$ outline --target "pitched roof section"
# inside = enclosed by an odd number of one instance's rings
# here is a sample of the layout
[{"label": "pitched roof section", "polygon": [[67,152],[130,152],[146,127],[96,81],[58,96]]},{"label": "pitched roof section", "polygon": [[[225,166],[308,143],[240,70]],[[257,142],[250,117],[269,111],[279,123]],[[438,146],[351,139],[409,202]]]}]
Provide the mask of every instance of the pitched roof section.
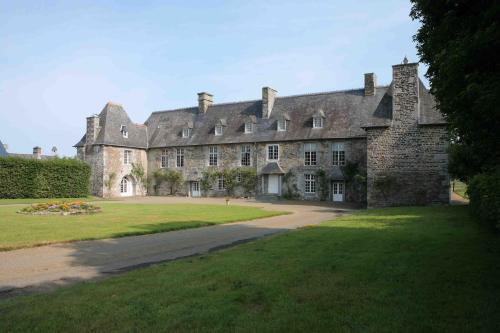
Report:
[{"label": "pitched roof section", "polygon": [[[233,103],[217,104],[211,105],[206,113],[199,113],[197,107],[167,111],[154,112],[146,122],[149,135],[148,139],[150,148],[170,146],[197,145],[249,142],[263,142],[336,138],[361,137],[366,136],[361,126],[365,124],[384,124],[390,122],[392,107],[392,97],[389,92],[389,86],[378,87],[375,96],[364,96],[364,89],[282,97],[276,98],[270,119],[262,119],[261,114],[262,104],[261,100]],[[312,124],[313,116],[321,111],[325,116],[325,123],[324,128],[314,130]],[[214,136],[214,128],[218,121],[225,118],[227,122],[227,127],[221,136]],[[190,138],[182,138],[182,128],[187,121],[193,121],[194,129]],[[244,123],[252,116],[256,118],[256,125],[253,133],[244,133]],[[276,121],[286,116],[290,121],[287,131],[278,132]]]},{"label": "pitched roof section", "polygon": [[[99,115],[100,121],[99,119],[100,130],[94,144],[100,144],[140,148],[147,148],[147,129],[145,125],[137,124],[133,123],[128,116],[121,105],[109,102],[106,105]],[[123,137],[121,131],[121,125],[127,125],[128,138]],[[84,142],[84,138],[75,146]]]}]

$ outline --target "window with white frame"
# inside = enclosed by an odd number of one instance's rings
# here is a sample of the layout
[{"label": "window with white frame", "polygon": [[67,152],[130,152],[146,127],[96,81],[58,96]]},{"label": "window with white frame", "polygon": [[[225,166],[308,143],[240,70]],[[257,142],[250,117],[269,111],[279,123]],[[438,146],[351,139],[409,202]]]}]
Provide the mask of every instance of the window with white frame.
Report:
[{"label": "window with white frame", "polygon": [[241,166],[250,166],[251,164],[251,146],[249,145],[244,145],[242,146],[241,147],[241,161],[240,159]]},{"label": "window with white frame", "polygon": [[120,183],[120,193],[127,193],[128,191],[128,180],[126,178],[122,178],[121,182]]},{"label": "window with white frame", "polygon": [[313,128],[323,128],[324,121],[323,117],[317,116],[318,117],[313,117]]},{"label": "window with white frame", "polygon": [[124,138],[128,138],[128,132],[127,127],[126,125],[122,125],[121,124],[120,131],[122,134],[122,135]]},{"label": "window with white frame", "polygon": [[267,146],[267,160],[270,161],[275,161],[279,160],[279,145],[277,144],[272,144]]},{"label": "window with white frame", "polygon": [[217,136],[221,136],[223,133],[223,126],[221,125],[216,125],[215,128],[215,135]]},{"label": "window with white frame", "polygon": [[217,180],[217,189],[219,190],[223,190],[225,189],[225,185],[224,176],[219,176]]},{"label": "window with white frame", "polygon": [[123,164],[127,165],[131,164],[132,160],[132,151],[130,150],[124,150],[123,155]]},{"label": "window with white frame", "polygon": [[334,143],[332,146],[332,155],[333,165],[336,166],[344,166],[346,161],[345,158],[345,152],[344,143]]},{"label": "window with white frame", "polygon": [[277,130],[280,131],[286,131],[288,128],[288,120],[283,118],[282,119],[278,119],[277,126]]},{"label": "window with white frame", "polygon": [[245,125],[245,132],[246,134],[254,132],[253,131],[253,123],[251,122],[246,122]]},{"label": "window with white frame", "polygon": [[192,129],[187,127],[185,128],[183,128],[182,133],[182,137],[185,138],[189,138],[191,135],[191,131]]},{"label": "window with white frame", "polygon": [[306,166],[313,166],[317,165],[317,157],[316,144],[314,143],[307,143],[305,144],[304,145],[304,162]]},{"label": "window with white frame", "polygon": [[184,167],[184,148],[177,148],[176,151],[176,167]]},{"label": "window with white frame", "polygon": [[305,185],[305,192],[308,193],[316,193],[316,184],[315,175],[313,174],[306,174],[304,175]]},{"label": "window with white frame", "polygon": [[167,168],[168,166],[168,152],[167,150],[163,150],[161,157],[161,168]]},{"label": "window with white frame", "polygon": [[218,164],[218,147],[216,146],[210,146],[209,149],[209,166],[217,166]]}]

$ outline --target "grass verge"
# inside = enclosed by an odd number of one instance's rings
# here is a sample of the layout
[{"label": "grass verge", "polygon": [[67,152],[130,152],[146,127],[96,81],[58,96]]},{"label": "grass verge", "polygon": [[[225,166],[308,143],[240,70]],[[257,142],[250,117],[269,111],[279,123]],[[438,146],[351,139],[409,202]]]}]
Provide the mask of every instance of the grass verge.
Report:
[{"label": "grass verge", "polygon": [[255,219],[283,214],[283,212],[267,211],[256,207],[186,204],[132,204],[100,202],[99,205],[103,211],[97,214],[68,216],[54,215],[47,216],[18,214],[19,206],[0,206],[0,251],[62,242],[120,237],[154,233]]},{"label": "grass verge", "polygon": [[264,239],[207,255],[185,259],[141,269],[100,282],[84,283],[46,294],[19,297],[0,301],[0,332],[45,332],[52,331],[91,332],[129,331],[188,332],[199,331],[222,332],[494,332],[500,331],[500,242],[498,236],[482,231],[469,217],[466,206],[449,207],[399,208],[365,211],[316,226]]}]

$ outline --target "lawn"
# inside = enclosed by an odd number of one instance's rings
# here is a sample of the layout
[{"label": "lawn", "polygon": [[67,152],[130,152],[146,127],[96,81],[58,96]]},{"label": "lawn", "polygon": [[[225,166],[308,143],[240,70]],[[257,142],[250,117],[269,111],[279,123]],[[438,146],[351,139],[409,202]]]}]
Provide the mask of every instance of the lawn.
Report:
[{"label": "lawn", "polygon": [[281,212],[263,210],[255,207],[181,204],[132,204],[99,202],[98,206],[102,207],[102,213],[90,215],[60,216],[62,215],[40,216],[26,215],[15,213],[23,206],[0,206],[0,250],[7,250],[59,242],[120,237],[134,235],[146,234],[232,222],[259,218],[282,214]]},{"label": "lawn", "polygon": [[455,193],[464,198],[466,198],[468,197],[466,193],[467,189],[467,184],[464,183],[458,180],[453,180],[452,183],[452,188]]},{"label": "lawn", "polygon": [[108,332],[112,331],[163,332],[191,332],[196,331],[237,332],[500,332],[500,237],[481,230],[468,216],[467,207],[400,208],[365,211],[317,226],[267,238],[203,256],[189,258],[138,270],[99,282],[82,283],[50,293],[0,300],[0,332]]}]

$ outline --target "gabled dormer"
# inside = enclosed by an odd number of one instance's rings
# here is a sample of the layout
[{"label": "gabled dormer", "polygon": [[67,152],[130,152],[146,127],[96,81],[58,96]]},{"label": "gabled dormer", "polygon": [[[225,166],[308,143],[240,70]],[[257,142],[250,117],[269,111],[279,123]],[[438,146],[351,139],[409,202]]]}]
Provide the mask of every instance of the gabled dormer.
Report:
[{"label": "gabled dormer", "polygon": [[284,132],[288,130],[290,121],[290,116],[287,114],[281,114],[277,119],[277,131],[282,132]]},{"label": "gabled dormer", "polygon": [[323,110],[321,109],[314,113],[312,120],[313,120],[312,124],[314,129],[320,129],[324,127],[325,118],[326,118]]},{"label": "gabled dormer", "polygon": [[222,118],[218,120],[215,125],[214,134],[217,136],[222,136],[224,132],[225,128],[227,125],[227,123],[225,118]]},{"label": "gabled dormer", "polygon": [[256,116],[252,115],[249,115],[245,121],[244,128],[244,133],[246,134],[250,134],[254,132],[256,126],[257,120]]},{"label": "gabled dormer", "polygon": [[128,130],[126,125],[121,125],[120,130],[121,133],[123,138],[128,138]]},{"label": "gabled dormer", "polygon": [[193,122],[191,121],[187,121],[185,125],[182,130],[182,137],[185,138],[190,138],[192,134],[193,124]]}]

